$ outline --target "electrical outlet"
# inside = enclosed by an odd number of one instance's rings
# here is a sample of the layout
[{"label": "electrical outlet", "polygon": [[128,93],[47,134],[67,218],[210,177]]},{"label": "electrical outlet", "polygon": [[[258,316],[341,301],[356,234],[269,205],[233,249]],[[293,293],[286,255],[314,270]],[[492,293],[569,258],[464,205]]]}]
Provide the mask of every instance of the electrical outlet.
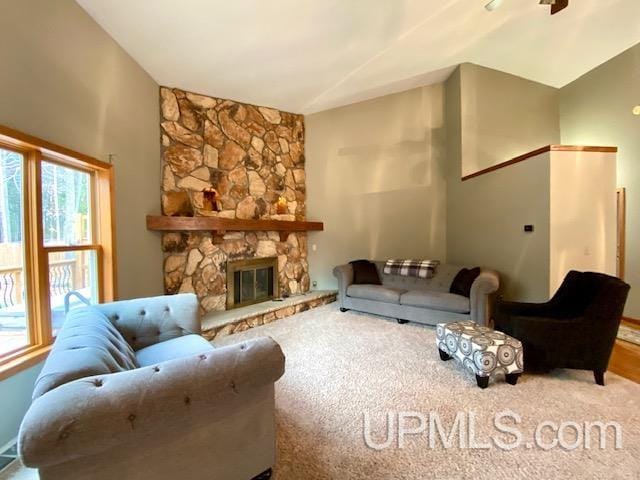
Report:
[{"label": "electrical outlet", "polygon": [[316,251],[317,250],[317,246],[316,244],[312,244],[312,251]]}]

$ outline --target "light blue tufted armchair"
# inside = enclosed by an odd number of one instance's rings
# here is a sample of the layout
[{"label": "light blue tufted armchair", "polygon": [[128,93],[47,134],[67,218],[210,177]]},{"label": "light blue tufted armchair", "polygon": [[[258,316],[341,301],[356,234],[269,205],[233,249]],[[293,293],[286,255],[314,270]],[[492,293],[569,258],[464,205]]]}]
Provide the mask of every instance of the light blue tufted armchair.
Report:
[{"label": "light blue tufted armchair", "polygon": [[131,300],[70,310],[35,386],[32,404],[23,421],[19,435],[19,454],[24,464],[39,469],[41,480],[110,479],[250,479],[269,471],[275,461],[274,382],[284,373],[284,357],[279,346],[271,338],[261,338],[215,349],[199,333],[198,303],[195,295],[186,294]]}]

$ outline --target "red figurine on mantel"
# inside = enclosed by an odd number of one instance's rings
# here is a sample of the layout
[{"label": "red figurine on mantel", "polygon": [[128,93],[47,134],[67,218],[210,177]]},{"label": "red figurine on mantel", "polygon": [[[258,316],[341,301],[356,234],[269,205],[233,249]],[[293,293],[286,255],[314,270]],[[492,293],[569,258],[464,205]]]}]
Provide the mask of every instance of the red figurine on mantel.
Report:
[{"label": "red figurine on mantel", "polygon": [[218,203],[218,199],[219,195],[216,189],[212,187],[208,187],[203,190],[203,209],[210,211],[214,211],[216,212],[220,210]]}]

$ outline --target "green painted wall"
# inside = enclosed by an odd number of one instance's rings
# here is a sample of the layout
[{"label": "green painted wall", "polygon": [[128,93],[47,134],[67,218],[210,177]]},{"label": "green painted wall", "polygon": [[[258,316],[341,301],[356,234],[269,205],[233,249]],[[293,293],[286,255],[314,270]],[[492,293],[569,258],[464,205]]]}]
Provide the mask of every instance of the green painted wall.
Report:
[{"label": "green painted wall", "polygon": [[555,88],[503,72],[473,64],[466,63],[459,66],[461,81],[461,125],[462,159],[461,170],[463,176],[473,173],[549,144],[556,144],[560,142],[560,128],[558,114],[559,91]]},{"label": "green painted wall", "polygon": [[[116,235],[119,273],[119,294],[123,298],[162,294],[162,257],[159,235],[146,231],[145,215],[159,211],[160,161],[158,85],[91,17],[72,0],[2,0],[0,15],[0,123],[106,161],[110,153],[115,154],[115,171]],[[0,383],[0,446],[15,436],[23,414],[30,402],[31,388],[39,367],[34,367]]]},{"label": "green painted wall", "polygon": [[[542,301],[548,299],[549,271],[549,155],[525,162],[462,182],[461,177],[535,149],[559,141],[557,110],[557,90],[525,79],[472,64],[460,65],[446,82],[445,128],[447,141],[447,261],[452,264],[481,266],[497,270],[501,276],[501,291],[509,300]],[[523,233],[523,224],[535,224],[535,233]]]},{"label": "green painted wall", "polygon": [[305,116],[306,142],[307,218],[324,221],[325,229],[322,233],[309,232],[309,259],[311,279],[318,282],[318,288],[335,288],[336,280],[332,275],[333,267],[357,258],[385,259],[390,258],[421,258],[444,259],[446,255],[446,211],[444,123],[444,84],[436,84],[369,100]]},{"label": "green painted wall", "polygon": [[19,426],[23,417],[30,405],[34,382],[42,367],[41,363],[0,382],[0,448],[16,438]]},{"label": "green painted wall", "polygon": [[626,187],[627,203],[626,228],[626,271],[625,280],[632,286],[625,313],[629,317],[640,318],[640,220],[640,116],[632,115],[632,108],[640,103],[640,43],[608,61],[561,89],[560,94],[560,116],[562,144],[610,145],[618,147],[617,166],[617,175],[618,187]]}]

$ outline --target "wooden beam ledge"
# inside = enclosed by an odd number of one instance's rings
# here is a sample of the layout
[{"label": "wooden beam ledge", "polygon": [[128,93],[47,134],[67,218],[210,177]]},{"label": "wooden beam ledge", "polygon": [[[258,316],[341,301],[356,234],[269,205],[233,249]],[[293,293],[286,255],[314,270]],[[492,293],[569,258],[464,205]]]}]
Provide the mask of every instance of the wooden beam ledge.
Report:
[{"label": "wooden beam ledge", "polygon": [[511,159],[461,177],[461,180],[464,181],[495,171],[537,156],[545,152],[558,151],[592,152],[615,153],[618,151],[618,147],[608,146],[586,146],[564,145],[548,145],[526,153]]},{"label": "wooden beam ledge", "polygon": [[306,221],[294,221],[272,220],[267,219],[259,220],[230,219],[221,217],[208,217],[204,216],[186,217],[179,217],[148,215],[146,219],[147,229],[154,231],[213,231],[217,232],[234,231],[275,231],[280,232],[281,241],[285,241],[289,233],[293,232],[316,231],[324,231],[324,226],[322,222]]}]

